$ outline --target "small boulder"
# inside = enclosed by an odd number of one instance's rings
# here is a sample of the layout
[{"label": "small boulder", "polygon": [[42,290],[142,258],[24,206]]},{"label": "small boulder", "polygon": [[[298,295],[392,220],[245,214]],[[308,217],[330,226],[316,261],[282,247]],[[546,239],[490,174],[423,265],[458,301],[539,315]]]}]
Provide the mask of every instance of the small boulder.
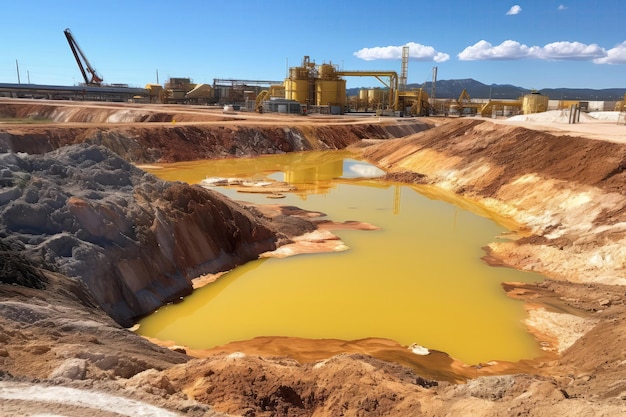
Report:
[{"label": "small boulder", "polygon": [[85,359],[75,359],[69,359],[65,361],[59,366],[53,370],[49,377],[51,379],[60,378],[64,378],[74,380],[84,380],[86,376],[86,369],[87,367]]}]

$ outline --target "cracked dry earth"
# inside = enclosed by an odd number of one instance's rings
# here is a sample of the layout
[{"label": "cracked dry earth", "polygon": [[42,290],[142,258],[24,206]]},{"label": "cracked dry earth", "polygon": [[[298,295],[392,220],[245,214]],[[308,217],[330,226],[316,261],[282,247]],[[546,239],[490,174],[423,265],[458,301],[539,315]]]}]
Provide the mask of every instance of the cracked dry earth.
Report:
[{"label": "cracked dry earth", "polygon": [[[349,143],[368,160],[388,171],[388,177],[403,182],[430,183],[468,199],[476,211],[485,210],[503,217],[518,234],[518,239],[493,243],[486,249],[485,262],[536,271],[548,278],[536,284],[502,283],[507,295],[524,301],[528,314],[525,324],[545,348],[542,357],[518,363],[491,363],[471,368],[438,351],[420,358],[391,341],[374,339],[351,341],[262,338],[201,352],[160,346],[130,332],[106,315],[85,283],[38,264],[11,245],[2,244],[0,299],[0,415],[125,416],[147,415],[234,416],[554,416],[626,416],[626,253],[626,200],[625,196],[626,134],[618,132],[605,140],[574,132],[557,134],[541,126],[505,124],[473,119],[428,121],[428,130],[412,129],[397,139],[361,136]],[[7,152],[17,130],[32,131],[34,126],[4,128],[0,125],[0,136]],[[132,148],[138,139],[116,131],[116,150]],[[273,120],[266,122],[295,129],[297,125],[311,121]],[[46,125],[46,131],[63,136],[63,122]],[[283,128],[274,140],[279,148],[285,137]],[[239,120],[240,125],[261,123],[257,115],[253,121]],[[333,135],[326,135],[326,146],[333,145]],[[349,144],[336,142],[338,149]]]}]

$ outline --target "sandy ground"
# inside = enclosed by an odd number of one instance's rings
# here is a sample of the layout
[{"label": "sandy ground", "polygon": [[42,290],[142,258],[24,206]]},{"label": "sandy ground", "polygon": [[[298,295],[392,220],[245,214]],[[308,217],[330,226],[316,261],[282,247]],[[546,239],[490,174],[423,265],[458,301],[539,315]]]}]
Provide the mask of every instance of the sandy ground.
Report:
[{"label": "sandy ground", "polygon": [[[611,121],[585,120],[573,125],[544,118],[532,120],[455,119],[431,118],[424,122],[438,126],[430,137],[426,134],[371,147],[370,158],[391,169],[393,176],[411,182],[424,180],[415,173],[424,173],[437,185],[471,198],[527,227],[529,235],[514,243],[490,246],[489,262],[539,271],[551,279],[536,285],[513,283],[502,284],[510,296],[526,301],[528,317],[525,323],[545,348],[545,356],[523,363],[467,367],[442,353],[417,359],[404,347],[376,339],[350,342],[264,339],[233,344],[214,352],[187,352],[203,358],[180,364],[177,357],[168,357],[168,364],[161,363],[162,353],[151,352],[131,339],[119,343],[122,333],[110,331],[81,335],[59,318],[72,312],[37,293],[25,293],[22,298],[9,295],[13,289],[5,288],[3,301],[22,302],[25,312],[38,296],[52,316],[34,323],[2,321],[0,383],[0,411],[9,415],[92,415],[98,417],[125,415],[217,415],[221,412],[249,416],[420,415],[558,415],[603,416],[626,415],[626,306],[623,285],[616,285],[624,276],[620,247],[625,247],[621,225],[626,224],[622,161],[626,151],[626,126]],[[221,110],[192,107],[98,103],[52,103],[56,109],[45,116],[59,118],[51,123],[0,123],[0,135],[60,131],[76,126],[100,129],[127,127],[152,130],[157,126],[175,129],[179,126],[340,125],[403,124],[409,121],[371,117],[301,117],[246,114],[224,114]],[[85,356],[86,379],[73,380],[66,361],[79,353]],[[26,102],[28,108],[19,117],[44,113],[40,101]],[[13,106],[16,100],[0,100],[0,110]],[[136,118],[154,117],[153,123],[135,123]],[[275,356],[290,348],[292,359]],[[496,129],[473,121],[500,124]],[[599,145],[591,145],[585,138],[594,139]]]},{"label": "sandy ground", "polygon": [[550,111],[542,114],[530,115],[505,119],[486,119],[495,123],[518,126],[550,133],[557,135],[575,136],[591,138],[599,140],[610,141],[621,143],[626,143],[626,125],[622,117],[620,124],[617,121],[619,113],[615,112],[615,116],[611,118],[616,120],[607,120],[599,119],[583,114],[579,123],[568,124],[569,116],[566,111]]}]

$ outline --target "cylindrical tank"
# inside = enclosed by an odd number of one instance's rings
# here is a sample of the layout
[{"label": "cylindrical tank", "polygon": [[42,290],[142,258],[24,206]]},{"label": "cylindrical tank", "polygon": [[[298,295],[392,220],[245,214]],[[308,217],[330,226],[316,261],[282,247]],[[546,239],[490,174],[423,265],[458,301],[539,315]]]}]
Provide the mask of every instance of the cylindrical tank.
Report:
[{"label": "cylindrical tank", "polygon": [[524,114],[529,114],[543,112],[547,111],[549,99],[550,98],[539,93],[532,93],[523,97],[522,110]]},{"label": "cylindrical tank", "polygon": [[335,73],[335,69],[332,65],[328,64],[323,64],[319,66],[319,78],[323,80],[336,80],[337,78],[336,74]]},{"label": "cylindrical tank", "polygon": [[300,103],[305,104],[307,103],[309,95],[308,92],[308,88],[309,84],[307,79],[303,80],[299,79],[294,80],[290,79],[286,79],[284,82],[285,90],[285,98],[289,100],[294,100]]},{"label": "cylindrical tank", "polygon": [[373,89],[369,89],[368,92],[368,99],[370,104],[378,104],[382,102],[384,94],[384,90],[383,90],[379,88],[375,88]]},{"label": "cylindrical tank", "polygon": [[303,67],[294,67],[290,68],[290,73],[289,78],[295,80],[305,80],[309,78],[309,71],[307,68]]},{"label": "cylindrical tank", "polygon": [[368,90],[366,89],[360,89],[359,92],[358,96],[357,107],[360,108],[367,109],[368,107]]},{"label": "cylindrical tank", "polygon": [[316,83],[316,105],[322,105],[320,106],[329,105],[344,106],[346,102],[346,81],[344,80],[327,81],[323,80],[318,80]]}]

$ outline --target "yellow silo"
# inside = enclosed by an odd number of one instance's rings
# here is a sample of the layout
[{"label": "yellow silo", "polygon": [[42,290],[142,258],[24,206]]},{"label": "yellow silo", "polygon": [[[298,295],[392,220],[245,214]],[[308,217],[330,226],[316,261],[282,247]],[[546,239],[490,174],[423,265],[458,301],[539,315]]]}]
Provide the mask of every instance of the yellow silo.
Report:
[{"label": "yellow silo", "polygon": [[305,67],[294,67],[290,68],[289,78],[293,80],[305,80],[309,78],[309,69]]},{"label": "yellow silo", "polygon": [[316,105],[324,106],[325,105],[331,105],[344,106],[346,102],[346,80],[331,80],[327,81],[323,80],[316,80]]},{"label": "yellow silo", "polygon": [[287,79],[284,81],[285,93],[285,98],[289,100],[294,100],[301,103],[307,103],[309,98],[309,83],[308,79]]},{"label": "yellow silo", "polygon": [[367,109],[368,107],[368,90],[366,89],[360,89],[357,98],[357,110],[358,108]]},{"label": "yellow silo", "polygon": [[338,76],[336,75],[334,66],[330,64],[323,64],[318,67],[319,78],[323,80],[337,80]]},{"label": "yellow silo", "polygon": [[301,66],[289,68],[289,78],[284,79],[284,87],[285,91],[284,95],[285,99],[296,101],[303,104],[312,104],[310,94],[314,93],[309,91],[309,82],[311,75],[311,69],[315,66],[310,61],[308,56],[305,56]]},{"label": "yellow silo", "polygon": [[527,114],[538,113],[547,111],[548,107],[549,97],[541,94],[537,92],[534,92],[523,97],[522,110],[523,114]]},{"label": "yellow silo", "polygon": [[383,90],[379,88],[368,89],[368,98],[370,105],[374,106],[375,105],[382,103],[384,96],[384,90]]}]

